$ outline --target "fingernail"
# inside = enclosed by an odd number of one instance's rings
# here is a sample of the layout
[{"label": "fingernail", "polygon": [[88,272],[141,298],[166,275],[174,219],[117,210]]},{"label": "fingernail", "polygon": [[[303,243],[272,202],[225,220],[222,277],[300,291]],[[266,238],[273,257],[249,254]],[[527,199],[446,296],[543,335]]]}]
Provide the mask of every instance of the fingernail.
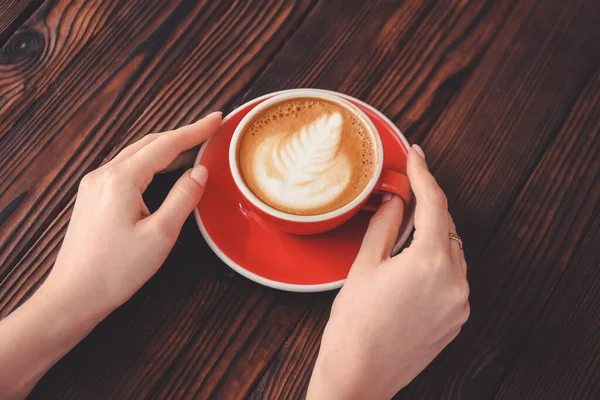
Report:
[{"label": "fingernail", "polygon": [[213,118],[217,116],[221,118],[222,118],[222,112],[220,111],[217,111],[213,112],[206,116],[206,118]]},{"label": "fingernail", "polygon": [[200,185],[204,187],[206,183],[208,178],[208,170],[202,165],[197,165],[192,169],[190,173],[190,177]]},{"label": "fingernail", "polygon": [[387,202],[393,198],[394,194],[390,193],[385,193],[382,197],[381,205]]},{"label": "fingernail", "polygon": [[415,144],[413,144],[412,147],[417,153],[418,154],[425,160],[426,159],[425,154],[423,150],[419,145]]}]

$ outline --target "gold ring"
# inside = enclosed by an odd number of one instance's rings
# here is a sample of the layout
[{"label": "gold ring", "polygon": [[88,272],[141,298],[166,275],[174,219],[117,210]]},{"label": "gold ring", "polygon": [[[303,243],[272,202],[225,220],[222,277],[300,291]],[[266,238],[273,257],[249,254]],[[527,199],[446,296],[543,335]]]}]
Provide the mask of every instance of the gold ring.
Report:
[{"label": "gold ring", "polygon": [[460,250],[463,250],[463,244],[462,240],[457,234],[453,233],[449,233],[449,239],[452,240],[456,241],[459,245]]}]

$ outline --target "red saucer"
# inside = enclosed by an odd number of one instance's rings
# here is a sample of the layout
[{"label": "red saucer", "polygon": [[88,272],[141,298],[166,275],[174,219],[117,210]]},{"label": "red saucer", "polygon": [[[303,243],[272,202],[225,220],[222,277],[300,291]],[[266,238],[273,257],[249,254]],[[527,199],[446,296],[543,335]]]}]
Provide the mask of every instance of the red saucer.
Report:
[{"label": "red saucer", "polygon": [[[204,195],[194,214],[202,235],[215,253],[229,266],[242,275],[258,283],[281,290],[311,292],[330,290],[341,287],[355,258],[367,228],[370,214],[362,211],[345,224],[332,231],[312,236],[300,236],[284,233],[245,212],[242,203],[241,194],[235,186],[228,164],[228,153],[230,141],[237,124],[253,107],[270,97],[284,92],[276,92],[253,100],[241,106],[224,118],[222,126],[218,133],[205,143],[195,160],[208,168],[210,176]],[[408,142],[392,122],[374,108],[354,98],[334,92],[328,92],[345,98],[361,108],[376,126],[383,142],[384,152],[384,167],[405,173]],[[411,205],[407,210],[395,252],[403,245],[412,231],[414,209]]]}]

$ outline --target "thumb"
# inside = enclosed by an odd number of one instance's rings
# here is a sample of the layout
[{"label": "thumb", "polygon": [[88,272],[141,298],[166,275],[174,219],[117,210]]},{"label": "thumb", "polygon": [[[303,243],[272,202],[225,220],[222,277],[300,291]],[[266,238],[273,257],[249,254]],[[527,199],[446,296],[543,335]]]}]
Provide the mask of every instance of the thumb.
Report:
[{"label": "thumb", "polygon": [[176,240],[182,227],[187,218],[197,205],[203,195],[208,176],[208,170],[202,165],[198,165],[183,174],[175,184],[158,210],[147,218],[147,225],[159,227]]},{"label": "thumb", "polygon": [[375,266],[390,257],[392,250],[397,238],[399,229],[403,219],[404,209],[404,204],[400,197],[390,194],[386,194],[379,209],[372,217],[369,226],[362,243],[355,265]]}]

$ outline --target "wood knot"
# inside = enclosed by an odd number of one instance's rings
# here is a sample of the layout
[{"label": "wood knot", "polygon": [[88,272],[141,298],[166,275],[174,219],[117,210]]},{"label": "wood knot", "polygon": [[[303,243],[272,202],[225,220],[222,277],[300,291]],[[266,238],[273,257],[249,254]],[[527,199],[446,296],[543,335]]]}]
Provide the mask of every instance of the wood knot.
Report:
[{"label": "wood knot", "polygon": [[31,30],[19,30],[12,36],[2,49],[2,64],[10,64],[19,63],[28,60],[36,60],[42,55],[45,45],[45,41],[43,36],[39,32]]}]

